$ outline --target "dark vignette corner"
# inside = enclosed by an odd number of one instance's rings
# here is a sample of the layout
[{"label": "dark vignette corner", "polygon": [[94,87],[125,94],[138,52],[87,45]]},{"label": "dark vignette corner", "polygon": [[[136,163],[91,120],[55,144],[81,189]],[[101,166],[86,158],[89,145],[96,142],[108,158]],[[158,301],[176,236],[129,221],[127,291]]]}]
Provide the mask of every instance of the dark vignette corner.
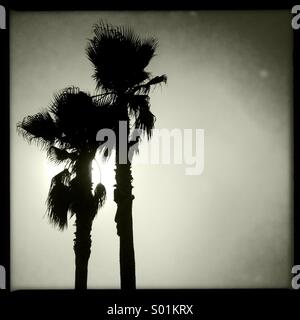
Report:
[{"label": "dark vignette corner", "polygon": [[299,72],[300,64],[299,60],[300,52],[300,30],[294,30],[294,37],[293,60],[293,95],[294,101],[293,106],[293,143],[294,151],[293,149],[294,156],[293,160],[294,196],[294,255],[294,265],[300,265],[300,258],[299,251],[300,247],[299,242],[300,241],[299,232],[300,225],[299,224],[300,221],[299,216],[299,190],[297,178],[298,170],[297,166],[299,159],[298,151],[299,139],[299,130],[297,126],[299,122],[299,113],[300,93],[299,89],[300,79]]},{"label": "dark vignette corner", "polygon": [[10,181],[9,177],[10,167],[10,153],[9,130],[9,27],[9,13],[7,9],[6,1],[1,1],[1,3],[6,9],[6,29],[0,29],[0,48],[1,46],[0,55],[0,86],[1,84],[0,99],[1,114],[0,121],[1,147],[0,166],[1,170],[0,193],[0,204],[1,202],[0,211],[0,265],[4,266],[6,270],[6,289],[10,290],[10,211],[10,196],[9,192],[10,188]]}]

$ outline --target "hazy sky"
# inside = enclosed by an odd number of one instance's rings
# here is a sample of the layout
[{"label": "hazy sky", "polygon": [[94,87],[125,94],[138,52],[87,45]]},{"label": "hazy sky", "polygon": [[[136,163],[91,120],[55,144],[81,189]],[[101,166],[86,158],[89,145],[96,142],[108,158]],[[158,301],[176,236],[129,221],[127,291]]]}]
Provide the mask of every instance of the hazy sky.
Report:
[{"label": "hazy sky", "polygon": [[[290,13],[286,11],[240,12],[221,11],[177,12],[95,12],[11,12],[11,186],[12,288],[73,288],[75,271],[73,247],[74,228],[72,219],[67,230],[61,233],[48,223],[45,204],[51,177],[60,170],[47,162],[45,154],[34,145],[28,145],[16,132],[16,123],[28,115],[36,113],[48,106],[55,92],[70,85],[77,85],[83,90],[94,92],[95,82],[91,77],[93,69],[85,54],[87,39],[92,37],[92,25],[101,19],[113,24],[129,24],[141,36],[155,36],[159,42],[157,55],[147,68],[155,75],[168,74],[168,84],[151,93],[152,112],[157,116],[156,128],[205,129],[204,172],[198,176],[185,176],[185,165],[135,165],[133,169],[135,198],[133,209],[137,288],[289,287],[292,253],[291,121],[292,97],[292,30],[290,26]],[[103,180],[108,190],[108,201],[94,221],[92,235],[92,251],[89,263],[88,288],[119,288],[118,240],[114,219],[116,208],[112,194],[114,181],[113,162],[104,165],[99,158]]]}]

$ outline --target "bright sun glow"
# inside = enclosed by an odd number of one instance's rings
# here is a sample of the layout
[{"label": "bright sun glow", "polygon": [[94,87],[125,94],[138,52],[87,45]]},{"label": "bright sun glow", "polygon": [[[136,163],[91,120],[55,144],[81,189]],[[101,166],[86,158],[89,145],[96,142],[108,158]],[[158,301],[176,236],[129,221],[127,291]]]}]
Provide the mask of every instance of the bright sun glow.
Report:
[{"label": "bright sun glow", "polygon": [[107,189],[111,187],[115,184],[114,157],[112,156],[108,161],[104,161],[102,160],[98,157],[95,158],[97,159],[93,161],[92,166],[92,180],[94,188],[100,181]]},{"label": "bright sun glow", "polygon": [[[92,181],[94,189],[99,182],[105,185],[107,191],[109,194],[111,189],[112,190],[115,183],[115,170],[114,172],[115,165],[114,156],[112,155],[110,159],[106,161],[101,160],[101,158],[96,156],[96,160],[93,160],[92,167]],[[51,163],[45,159],[44,165],[46,178],[49,184],[52,178],[64,169],[64,165],[55,165]]]}]

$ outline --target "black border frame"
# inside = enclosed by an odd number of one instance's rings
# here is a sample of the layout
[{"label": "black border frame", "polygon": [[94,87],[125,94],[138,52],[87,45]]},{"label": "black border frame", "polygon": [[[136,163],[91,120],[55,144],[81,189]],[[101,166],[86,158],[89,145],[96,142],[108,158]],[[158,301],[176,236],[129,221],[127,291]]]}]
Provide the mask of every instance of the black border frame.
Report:
[{"label": "black border frame", "polygon": [[[31,0],[20,3],[16,1],[0,1],[6,9],[6,30],[0,30],[0,104],[1,108],[0,119],[0,137],[2,138],[0,162],[1,173],[0,192],[1,209],[0,214],[0,264],[5,266],[7,270],[6,279],[7,290],[0,290],[0,306],[3,301],[7,306],[12,307],[12,300],[18,305],[27,306],[35,310],[37,304],[48,309],[46,313],[57,315],[56,306],[74,310],[69,310],[68,316],[87,307],[98,314],[100,320],[109,306],[116,304],[143,305],[148,307],[152,304],[194,304],[194,311],[198,320],[206,311],[211,315],[220,315],[231,314],[238,304],[245,310],[239,315],[249,314],[259,307],[266,311],[268,316],[270,311],[287,311],[284,307],[287,303],[290,307],[295,306],[300,290],[286,289],[210,289],[166,290],[138,290],[134,293],[126,295],[119,290],[89,290],[84,293],[71,290],[31,290],[10,292],[10,162],[9,109],[9,10],[27,11],[44,10],[157,10],[277,10],[281,9],[290,10],[295,5],[300,5],[300,1],[285,1],[270,3],[248,1],[235,3],[234,1],[224,2],[219,1],[198,3],[189,1],[183,3],[153,2],[138,2],[134,1],[119,3],[114,1],[106,2],[91,2],[87,1],[70,4],[56,1],[35,3]],[[294,179],[294,265],[300,265],[299,243],[300,235],[298,204],[299,189],[296,181],[297,169],[295,165],[298,159],[297,152],[298,147],[297,128],[297,123],[299,119],[299,112],[297,107],[300,101],[298,88],[300,82],[299,69],[300,63],[297,59],[300,55],[300,29],[293,32],[294,36],[293,61],[294,67],[293,95],[294,101],[293,115]],[[66,301],[71,303],[76,308],[66,305]],[[15,309],[11,308],[7,310],[13,313]],[[148,319],[157,317],[148,315]],[[112,315],[106,318],[115,319]],[[173,318],[171,315],[163,318]],[[215,305],[212,309],[210,304]],[[252,314],[258,316],[257,312]],[[182,318],[191,318],[186,316]]]}]

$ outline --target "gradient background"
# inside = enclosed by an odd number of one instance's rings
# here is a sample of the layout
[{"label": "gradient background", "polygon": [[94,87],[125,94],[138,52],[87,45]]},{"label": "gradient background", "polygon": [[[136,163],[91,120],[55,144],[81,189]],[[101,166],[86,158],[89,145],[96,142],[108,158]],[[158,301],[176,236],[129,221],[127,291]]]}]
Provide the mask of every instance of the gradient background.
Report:
[{"label": "gradient background", "polygon": [[[152,111],[157,117],[156,128],[199,128],[205,130],[205,169],[201,176],[185,176],[185,165],[137,165],[133,167],[134,185],[134,228],[137,288],[182,288],[289,287],[292,261],[292,164],[291,160],[292,78],[292,30],[290,24],[290,13],[286,11],[251,11],[247,12],[213,11],[185,12],[12,12],[10,17],[11,99],[11,217],[12,289],[57,288],[74,288],[73,219],[65,232],[59,232],[50,225],[45,214],[45,204],[51,177],[60,170],[48,162],[44,153],[35,146],[29,146],[16,132],[16,123],[28,115],[33,114],[48,106],[55,92],[69,85],[79,86],[83,90],[93,92],[96,84],[91,77],[93,68],[85,55],[86,40],[92,37],[92,25],[101,19],[113,24],[129,24],[141,36],[155,36],[159,42],[157,55],[147,68],[155,75],[168,74],[168,84],[151,93]],[[108,190],[108,202],[94,221],[88,283],[88,288],[119,288],[118,240],[114,220],[116,208],[112,194],[114,179],[112,158],[109,163],[101,165],[102,179]]]}]

